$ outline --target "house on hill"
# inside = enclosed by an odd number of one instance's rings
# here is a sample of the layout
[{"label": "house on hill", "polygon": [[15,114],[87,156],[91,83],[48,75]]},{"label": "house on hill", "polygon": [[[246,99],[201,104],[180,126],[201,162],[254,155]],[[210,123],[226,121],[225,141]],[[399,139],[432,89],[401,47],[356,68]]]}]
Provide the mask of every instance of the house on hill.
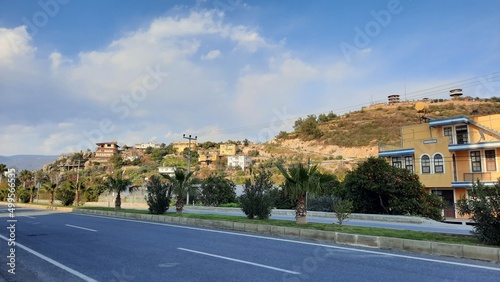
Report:
[{"label": "house on hill", "polygon": [[384,157],[394,166],[407,169],[417,174],[429,193],[434,193],[441,196],[447,205],[444,211],[444,216],[448,218],[461,218],[455,208],[455,203],[462,197],[468,195],[468,190],[472,187],[474,182],[479,181],[486,185],[494,185],[500,176],[499,168],[500,138],[500,114],[477,117],[460,116],[438,119],[430,119],[425,123],[401,127],[401,144],[396,146],[379,145],[379,156]]},{"label": "house on hill", "polygon": [[97,147],[94,157],[92,161],[95,162],[104,163],[108,161],[112,156],[119,153],[119,146],[116,141],[112,141],[110,142],[106,142],[96,143]]}]

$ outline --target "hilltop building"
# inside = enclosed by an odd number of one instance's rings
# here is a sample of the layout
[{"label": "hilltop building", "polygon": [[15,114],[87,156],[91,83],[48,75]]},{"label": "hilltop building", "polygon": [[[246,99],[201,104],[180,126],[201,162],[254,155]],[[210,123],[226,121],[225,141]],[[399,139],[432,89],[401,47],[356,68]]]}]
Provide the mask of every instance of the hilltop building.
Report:
[{"label": "hilltop building", "polygon": [[100,162],[98,163],[106,162],[114,155],[119,153],[119,146],[116,141],[111,141],[113,142],[106,142],[96,143],[97,147],[94,157],[92,161],[95,162]]},{"label": "hilltop building", "polygon": [[468,190],[472,187],[474,182],[479,181],[486,185],[493,185],[500,176],[499,168],[500,138],[500,114],[477,117],[460,116],[438,119],[431,119],[426,123],[401,127],[401,144],[397,146],[379,145],[379,156],[384,157],[394,166],[407,169],[417,174],[429,193],[433,193],[442,196],[447,206],[444,211],[444,216],[448,218],[460,218],[455,208],[455,203],[463,196],[467,196]]},{"label": "hilltop building", "polygon": [[150,142],[144,143],[140,143],[135,145],[135,148],[137,149],[141,149],[154,148],[152,149],[160,148],[161,146],[161,144],[155,143],[148,141]]},{"label": "hilltop building", "polygon": [[238,147],[237,145],[233,144],[221,144],[219,150],[220,157],[221,156],[232,156],[236,155]]},{"label": "hilltop building", "polygon": [[191,150],[197,150],[197,142],[195,141],[187,142],[187,141],[185,142],[176,142],[172,143],[174,149],[177,154],[181,154],[184,150],[190,146]]},{"label": "hilltop building", "polygon": [[239,167],[243,170],[244,170],[248,169],[251,165],[252,164],[252,160],[251,157],[244,155],[246,156],[228,156],[228,168],[234,168]]}]

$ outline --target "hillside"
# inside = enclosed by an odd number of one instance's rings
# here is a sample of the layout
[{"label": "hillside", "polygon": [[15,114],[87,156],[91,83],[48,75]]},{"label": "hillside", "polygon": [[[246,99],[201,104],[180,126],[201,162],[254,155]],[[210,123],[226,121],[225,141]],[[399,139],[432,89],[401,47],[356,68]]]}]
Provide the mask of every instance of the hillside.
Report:
[{"label": "hillside", "polygon": [[[378,104],[367,107],[360,110],[348,113],[325,122],[317,121],[317,131],[306,131],[302,130],[296,126],[294,132],[286,134],[280,134],[277,139],[284,144],[290,143],[286,140],[297,139],[303,141],[309,141],[314,140],[314,144],[308,144],[312,147],[331,145],[341,147],[356,147],[375,146],[380,142],[391,143],[399,141],[400,129],[402,126],[420,123],[419,115],[414,107],[415,102],[404,102],[392,105],[384,104]],[[430,118],[442,118],[461,115],[470,116],[473,111],[480,115],[500,114],[500,102],[496,100],[485,100],[473,101],[461,100],[437,102],[429,102],[429,109],[426,116]]]}]

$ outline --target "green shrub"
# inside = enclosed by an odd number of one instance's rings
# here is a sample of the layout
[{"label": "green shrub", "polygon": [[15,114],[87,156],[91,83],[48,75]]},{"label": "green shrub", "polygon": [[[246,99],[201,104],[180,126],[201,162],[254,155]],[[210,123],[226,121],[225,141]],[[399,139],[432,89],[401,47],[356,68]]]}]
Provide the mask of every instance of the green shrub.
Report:
[{"label": "green shrub", "polygon": [[24,203],[28,203],[30,199],[30,192],[26,189],[19,187],[16,192],[19,202]]},{"label": "green shrub", "polygon": [[333,211],[332,207],[336,199],[334,196],[327,195],[321,196],[316,196],[312,195],[314,196],[309,196],[307,200],[307,209],[310,211],[331,212]]},{"label": "green shrub", "polygon": [[241,210],[246,214],[247,218],[252,219],[256,217],[260,219],[268,219],[271,213],[274,203],[273,188],[273,184],[271,179],[272,173],[263,169],[254,174],[253,181],[247,180],[244,188],[243,193],[240,197]]},{"label": "green shrub", "polygon": [[150,213],[155,214],[164,214],[168,210],[171,200],[170,194],[172,193],[173,185],[169,183],[164,183],[161,181],[161,177],[157,175],[151,176],[147,185],[146,186],[147,190],[147,194],[145,198],[147,203],[149,207],[148,209]]},{"label": "green shrub", "polygon": [[65,206],[69,206],[73,204],[76,195],[74,185],[70,182],[66,182],[58,188],[55,193],[55,198],[60,201]]},{"label": "green shrub", "polygon": [[500,180],[493,186],[486,186],[478,181],[468,193],[469,194],[469,198],[462,197],[457,204],[460,215],[469,215],[475,223],[472,233],[483,243],[495,245],[500,245]]},{"label": "green shrub", "polygon": [[342,227],[343,222],[349,217],[353,209],[353,205],[352,201],[344,199],[339,199],[335,200],[332,207],[337,217],[338,222]]}]

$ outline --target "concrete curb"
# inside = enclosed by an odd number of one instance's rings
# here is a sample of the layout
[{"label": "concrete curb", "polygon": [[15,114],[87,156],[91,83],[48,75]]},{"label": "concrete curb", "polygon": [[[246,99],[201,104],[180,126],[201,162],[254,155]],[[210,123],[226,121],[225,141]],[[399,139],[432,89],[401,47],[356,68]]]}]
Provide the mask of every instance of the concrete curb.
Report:
[{"label": "concrete curb", "polygon": [[[56,211],[103,216],[108,216],[122,218],[187,225],[229,230],[266,234],[277,236],[302,238],[334,243],[387,249],[402,250],[411,252],[453,257],[480,260],[494,262],[500,262],[500,248],[466,245],[453,244],[415,240],[344,233],[318,230],[287,227],[274,226],[259,224],[189,218],[147,214],[139,214],[114,211],[108,211],[59,207],[54,207]],[[48,209],[42,206],[16,203],[16,206],[43,209]]]}]

